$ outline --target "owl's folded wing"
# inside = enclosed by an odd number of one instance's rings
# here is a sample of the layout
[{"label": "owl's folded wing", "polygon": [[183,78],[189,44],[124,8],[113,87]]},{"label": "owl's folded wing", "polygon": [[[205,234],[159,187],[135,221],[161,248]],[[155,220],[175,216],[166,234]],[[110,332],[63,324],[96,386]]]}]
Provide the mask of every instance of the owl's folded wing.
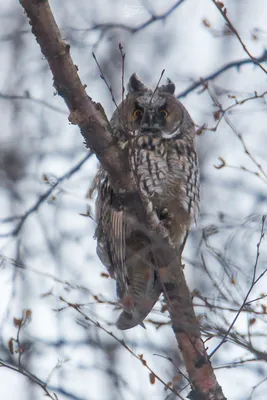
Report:
[{"label": "owl's folded wing", "polygon": [[98,176],[96,185],[98,190],[98,195],[96,203],[96,217],[97,227],[95,235],[97,239],[97,252],[98,256],[107,269],[111,277],[114,278],[121,283],[118,288],[118,295],[120,299],[126,293],[119,293],[127,291],[127,269],[125,265],[125,242],[126,220],[126,212],[118,203],[117,197],[114,193],[112,188],[109,182],[108,177],[104,170],[100,169]]},{"label": "owl's folded wing", "polygon": [[[117,210],[110,207],[110,227],[107,232],[108,250],[109,255],[111,263],[114,267],[116,279],[120,282],[122,287],[126,288],[128,287],[127,270],[125,263],[125,229],[126,231],[125,210]],[[118,293],[118,296],[121,298],[125,293]]]}]

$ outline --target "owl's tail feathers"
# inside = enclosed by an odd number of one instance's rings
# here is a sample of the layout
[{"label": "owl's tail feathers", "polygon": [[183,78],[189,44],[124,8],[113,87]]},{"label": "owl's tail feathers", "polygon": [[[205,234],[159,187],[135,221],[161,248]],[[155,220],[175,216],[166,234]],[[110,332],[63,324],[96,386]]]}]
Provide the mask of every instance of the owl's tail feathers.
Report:
[{"label": "owl's tail feathers", "polygon": [[139,325],[143,328],[146,329],[146,328],[142,320],[135,318],[133,314],[132,313],[127,311],[123,311],[117,320],[116,325],[119,330],[126,330],[130,329]]},{"label": "owl's tail feathers", "polygon": [[147,316],[153,308],[158,299],[160,295],[160,291],[153,299],[149,299],[147,298],[142,300],[139,304],[135,304],[135,307],[132,309],[124,310],[120,315],[116,323],[117,328],[121,330],[125,330],[130,329],[138,325],[142,326],[145,330],[146,329],[144,324],[143,321]]}]

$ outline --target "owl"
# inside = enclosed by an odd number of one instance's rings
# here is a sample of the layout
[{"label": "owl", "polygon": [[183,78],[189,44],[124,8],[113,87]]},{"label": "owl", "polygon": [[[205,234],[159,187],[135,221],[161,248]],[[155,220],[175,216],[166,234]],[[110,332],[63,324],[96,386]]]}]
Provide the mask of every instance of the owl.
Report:
[{"label": "owl", "polygon": [[[131,172],[131,176],[146,206],[159,222],[172,246],[181,254],[192,222],[196,219],[199,206],[199,174],[198,161],[194,143],[195,133],[194,124],[186,109],[174,96],[175,86],[170,80],[153,90],[147,88],[137,75],[133,73],[128,84],[128,94],[115,111],[110,121],[115,141],[127,158]],[[145,217],[140,209],[140,204],[130,194],[118,192],[114,189],[107,173],[100,167],[95,179],[95,185],[97,189],[96,210],[96,218],[97,226],[95,236],[97,240],[97,253],[101,261],[106,267],[111,277],[116,278],[117,295],[123,310],[116,323],[118,329],[125,330],[139,325],[144,326],[143,321],[152,309],[162,292],[160,268],[169,262],[157,257],[157,251],[149,233],[144,227],[143,221]]]}]

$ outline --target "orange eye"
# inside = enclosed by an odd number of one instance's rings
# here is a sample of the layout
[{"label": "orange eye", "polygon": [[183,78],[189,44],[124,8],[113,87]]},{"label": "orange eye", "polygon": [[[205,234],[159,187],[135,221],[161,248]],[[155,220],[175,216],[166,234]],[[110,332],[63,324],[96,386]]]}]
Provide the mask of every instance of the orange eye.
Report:
[{"label": "orange eye", "polygon": [[164,118],[164,119],[168,117],[169,114],[167,110],[163,109],[159,111],[159,113],[160,117]]},{"label": "orange eye", "polygon": [[142,117],[143,113],[141,109],[137,109],[133,112],[133,116],[137,119]]}]

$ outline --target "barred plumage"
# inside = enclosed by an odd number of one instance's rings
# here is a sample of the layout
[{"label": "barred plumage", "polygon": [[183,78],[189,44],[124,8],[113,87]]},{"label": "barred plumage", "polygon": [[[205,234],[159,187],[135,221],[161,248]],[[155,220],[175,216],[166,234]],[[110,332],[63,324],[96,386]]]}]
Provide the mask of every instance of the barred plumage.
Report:
[{"label": "barred plumage", "polygon": [[[173,246],[182,252],[192,220],[196,220],[199,204],[199,177],[198,162],[194,144],[195,129],[193,122],[184,106],[174,96],[175,85],[170,81],[153,91],[146,87],[134,73],[130,79],[128,86],[129,92],[126,98],[114,113],[111,122],[114,136],[129,159],[132,175],[148,208],[150,207],[161,222]],[[96,203],[97,239],[97,254],[117,283],[117,295],[124,309],[117,322],[118,329],[128,329],[142,323],[143,320],[151,310],[161,294],[162,288],[158,272],[161,265],[156,265],[154,254],[150,239],[143,229],[142,224],[129,200],[125,203],[122,199],[123,195],[114,191],[106,173],[100,168],[96,180],[98,195]]]}]

